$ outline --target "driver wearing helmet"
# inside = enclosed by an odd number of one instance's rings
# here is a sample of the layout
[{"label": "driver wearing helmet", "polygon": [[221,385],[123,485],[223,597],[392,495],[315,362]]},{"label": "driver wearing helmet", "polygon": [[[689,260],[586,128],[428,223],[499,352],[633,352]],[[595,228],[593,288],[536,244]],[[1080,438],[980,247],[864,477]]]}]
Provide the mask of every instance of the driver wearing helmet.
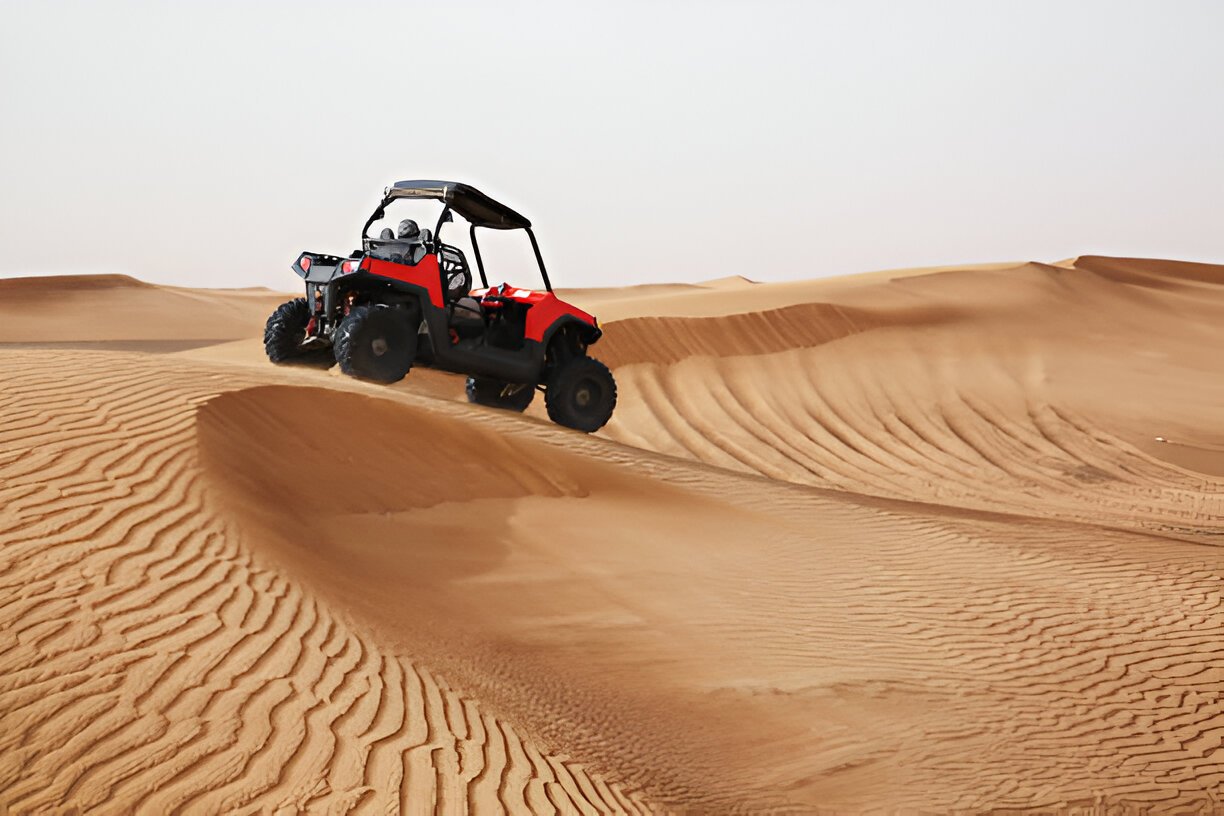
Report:
[{"label": "driver wearing helmet", "polygon": [[413,219],[405,219],[400,222],[394,235],[390,228],[383,229],[379,240],[385,242],[371,251],[372,256],[401,263],[416,264],[423,258],[427,251],[423,243],[429,239],[428,231],[422,231]]},{"label": "driver wearing helmet", "polygon": [[421,231],[416,221],[409,219],[404,219],[399,223],[397,231],[397,240],[412,243],[420,243],[422,240]]}]

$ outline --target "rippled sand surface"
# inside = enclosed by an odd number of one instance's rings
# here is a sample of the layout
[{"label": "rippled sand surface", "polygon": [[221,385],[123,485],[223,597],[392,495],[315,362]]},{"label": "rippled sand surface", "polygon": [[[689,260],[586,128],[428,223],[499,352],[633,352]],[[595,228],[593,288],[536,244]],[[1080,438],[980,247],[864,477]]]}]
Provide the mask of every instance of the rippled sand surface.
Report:
[{"label": "rippled sand surface", "polygon": [[0,281],[0,812],[545,813],[968,811],[1213,812],[1224,784],[1224,424],[1224,266],[1085,257],[1071,262],[895,272],[768,286],[744,281],[567,293],[606,322],[606,336],[591,352],[614,367],[621,398],[613,423],[591,438],[547,423],[538,404],[523,417],[465,404],[461,378],[421,370],[391,388],[265,364],[257,337],[281,294],[164,289],[122,278]]}]

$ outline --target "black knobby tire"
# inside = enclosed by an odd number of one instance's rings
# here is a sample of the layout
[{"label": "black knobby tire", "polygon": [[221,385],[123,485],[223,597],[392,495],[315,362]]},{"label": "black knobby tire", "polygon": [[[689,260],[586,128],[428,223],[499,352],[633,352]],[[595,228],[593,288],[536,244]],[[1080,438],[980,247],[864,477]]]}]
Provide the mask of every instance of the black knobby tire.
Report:
[{"label": "black knobby tire", "polygon": [[583,356],[573,358],[559,365],[551,375],[546,386],[545,399],[549,417],[558,424],[588,433],[596,431],[608,422],[616,405],[617,393],[615,381],[609,369],[602,363],[590,357]]},{"label": "black knobby tire", "polygon": [[466,386],[466,393],[469,402],[492,407],[522,412],[531,404],[535,393],[535,387],[531,385],[508,384],[497,380],[468,376]]},{"label": "black knobby tire", "polygon": [[331,348],[303,348],[301,344],[306,339],[306,327],[312,314],[305,298],[298,298],[280,305],[266,321],[264,336],[264,347],[269,360],[276,364],[298,365],[328,368],[336,363]]},{"label": "black knobby tire", "polygon": [[333,341],[334,356],[344,374],[362,379],[385,383],[397,382],[405,376],[411,368],[417,349],[419,322],[415,321],[403,310],[378,307],[361,306],[352,309],[336,329]]}]

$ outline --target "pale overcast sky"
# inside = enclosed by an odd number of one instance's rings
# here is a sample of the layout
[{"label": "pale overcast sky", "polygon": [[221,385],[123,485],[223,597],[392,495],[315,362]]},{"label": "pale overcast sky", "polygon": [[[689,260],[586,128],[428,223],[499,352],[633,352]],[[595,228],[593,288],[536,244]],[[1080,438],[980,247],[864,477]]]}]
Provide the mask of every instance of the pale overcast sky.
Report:
[{"label": "pale overcast sky", "polygon": [[302,249],[347,255],[386,184],[405,177],[465,180],[533,218],[555,284],[581,285],[704,280],[738,274],[760,280],[783,280],[907,266],[1113,254],[1224,261],[1224,47],[1224,2],[938,2],[676,3],[335,2],[65,3],[0,1],[0,275],[112,271],[177,285],[297,287],[288,266]]}]

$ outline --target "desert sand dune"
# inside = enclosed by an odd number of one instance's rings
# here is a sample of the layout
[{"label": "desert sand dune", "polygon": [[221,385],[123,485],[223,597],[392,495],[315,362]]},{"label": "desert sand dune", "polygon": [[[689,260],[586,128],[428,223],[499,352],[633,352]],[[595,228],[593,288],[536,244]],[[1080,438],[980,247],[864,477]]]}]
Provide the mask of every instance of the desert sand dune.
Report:
[{"label": "desert sand dune", "polygon": [[[1224,311],[1224,268],[1086,257],[1062,268],[1040,264],[878,275],[829,283],[702,286],[601,297],[627,311],[596,350],[615,366],[622,397],[613,424],[594,438],[458,401],[462,380],[423,371],[388,389],[325,373],[256,365],[265,293],[198,293],[116,282],[145,309],[172,302],[234,319],[231,342],[174,354],[27,348],[0,349],[0,808],[14,812],[519,812],[1212,811],[1223,779],[1221,674],[1224,482],[1216,407],[1224,397],[1218,326]],[[168,320],[125,336],[83,315],[73,339],[173,341],[192,331]],[[33,322],[7,326],[6,343],[45,343],[74,310],[60,303]],[[19,311],[2,291],[0,313]]]},{"label": "desert sand dune", "polygon": [[[1218,316],[1224,308],[1224,269],[1199,265],[1087,259],[1069,271],[1035,264],[1005,270],[946,272],[844,293],[841,302],[720,318],[645,318],[622,338],[616,329],[636,321],[611,325],[605,355],[627,364],[616,370],[625,399],[607,434],[629,444],[778,478],[876,495],[1149,529],[1209,540],[1220,533],[1224,490],[1218,460],[1202,474],[1189,474],[1176,464],[1189,460],[1157,437],[1192,447],[1202,467],[1224,439],[1210,418],[1224,399],[1216,337]],[[789,336],[798,348],[781,349]]]},{"label": "desert sand dune", "polygon": [[844,292],[865,291],[869,294],[878,293],[882,284],[911,277],[932,275],[955,271],[991,271],[1017,267],[1015,262],[971,266],[949,266],[887,270],[816,279],[764,284],[754,283],[739,276],[699,284],[630,286],[619,289],[558,290],[561,295],[577,305],[597,312],[603,324],[640,317],[716,317],[757,312],[813,303],[833,302]]},{"label": "desert sand dune", "polygon": [[258,335],[266,316],[288,296],[261,289],[227,290],[202,290],[155,286],[121,275],[16,278],[0,280],[0,349],[5,344],[87,347],[166,352]]},{"label": "desert sand dune", "polygon": [[[6,526],[2,538],[5,591],[0,699],[0,791],[13,812],[41,812],[66,807],[112,812],[345,810],[356,804],[377,811],[431,812],[434,804],[477,802],[523,811],[639,810],[635,799],[539,747],[404,656],[381,648],[345,623],[343,614],[322,604],[313,590],[261,565],[266,560],[215,506],[198,464],[195,410],[228,375],[223,370],[155,364],[142,357],[14,351],[7,354],[1,449]],[[292,517],[292,506],[272,508]]]}]

